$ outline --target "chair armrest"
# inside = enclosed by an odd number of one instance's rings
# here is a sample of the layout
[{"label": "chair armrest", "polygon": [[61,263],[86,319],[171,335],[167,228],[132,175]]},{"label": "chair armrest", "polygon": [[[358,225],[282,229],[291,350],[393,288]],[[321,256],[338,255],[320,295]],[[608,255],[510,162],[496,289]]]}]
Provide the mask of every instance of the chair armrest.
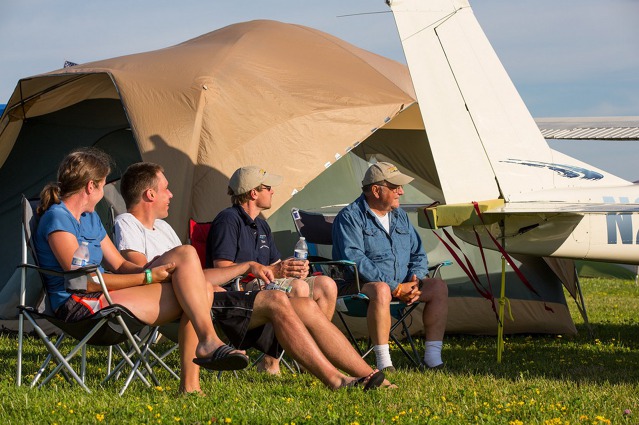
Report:
[{"label": "chair armrest", "polygon": [[361,289],[360,286],[358,269],[356,264],[354,261],[346,260],[327,260],[323,261],[317,261],[309,262],[309,265],[313,266],[314,265],[327,265],[344,266],[353,268],[354,278],[357,285],[358,293]]},{"label": "chair armrest", "polygon": [[440,269],[445,266],[449,266],[453,264],[452,261],[448,260],[444,260],[444,261],[428,267],[429,275],[434,276],[436,276],[439,272],[440,274]]},{"label": "chair armrest", "polygon": [[309,262],[309,265],[343,265],[347,266],[356,267],[356,263],[352,261],[346,260],[327,260],[323,261],[315,261]]},{"label": "chair armrest", "polygon": [[39,272],[44,274],[63,277],[70,276],[78,276],[94,272],[97,270],[98,266],[96,265],[92,265],[72,270],[66,271],[61,272],[56,270],[44,268],[39,266],[27,263],[17,265],[18,268],[26,268],[33,269]]},{"label": "chair armrest", "polygon": [[[97,265],[91,265],[67,271],[60,272],[60,271],[49,269],[27,263],[19,264],[17,268],[24,268],[33,269],[43,274],[62,277],[65,279],[65,289],[70,292],[75,291],[86,291],[87,283],[90,273],[95,273],[102,290],[109,304],[113,304],[109,294],[109,292],[102,275]],[[85,279],[75,283],[70,283],[71,281],[85,276]],[[72,285],[78,285],[75,287]]]}]

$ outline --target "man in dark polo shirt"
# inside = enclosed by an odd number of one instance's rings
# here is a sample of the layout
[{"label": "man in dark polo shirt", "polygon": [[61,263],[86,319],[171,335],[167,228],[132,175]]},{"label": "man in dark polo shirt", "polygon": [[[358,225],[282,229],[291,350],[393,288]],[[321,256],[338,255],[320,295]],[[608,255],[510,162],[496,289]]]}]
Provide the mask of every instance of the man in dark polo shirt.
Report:
[{"label": "man in dark polo shirt", "polygon": [[[336,283],[328,276],[308,276],[309,271],[308,262],[288,258],[281,261],[281,255],[274,243],[271,230],[267,222],[258,216],[262,211],[270,208],[273,194],[273,188],[281,183],[283,177],[271,174],[256,166],[247,166],[236,170],[230,179],[228,190],[233,205],[220,212],[214,220],[208,237],[206,257],[207,267],[226,267],[246,261],[255,261],[264,265],[270,265],[277,282],[287,284],[291,283],[293,287],[291,297],[310,297],[315,300],[326,317],[331,320],[334,312],[337,294]],[[276,359],[266,359],[263,368],[270,373],[278,373],[279,365]]]}]

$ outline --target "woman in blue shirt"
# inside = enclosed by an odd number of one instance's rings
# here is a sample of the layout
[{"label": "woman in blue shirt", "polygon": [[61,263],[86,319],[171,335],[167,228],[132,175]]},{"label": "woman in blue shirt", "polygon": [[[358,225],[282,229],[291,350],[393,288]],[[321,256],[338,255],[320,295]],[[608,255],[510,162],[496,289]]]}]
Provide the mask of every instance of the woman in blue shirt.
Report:
[{"label": "woman in blue shirt", "polygon": [[[248,364],[248,359],[244,354],[225,345],[216,334],[211,318],[211,296],[195,248],[185,245],[155,259],[143,268],[124,259],[108,237],[94,208],[103,197],[106,178],[110,171],[111,158],[99,149],[89,148],[71,152],[59,165],[57,182],[48,185],[43,189],[38,214],[42,216],[34,239],[37,256],[43,267],[70,271],[73,254],[81,242],[88,241],[91,264],[103,264],[111,273],[103,275],[113,302],[129,309],[138,319],[152,326],[165,324],[180,318],[181,390],[187,392],[200,391],[199,370],[193,362],[209,366],[220,358],[224,358],[226,368],[242,368]],[[107,304],[100,286],[89,278],[86,294],[71,294],[65,291],[63,278],[46,276],[45,282],[56,316],[66,321],[75,321],[92,314]]]}]

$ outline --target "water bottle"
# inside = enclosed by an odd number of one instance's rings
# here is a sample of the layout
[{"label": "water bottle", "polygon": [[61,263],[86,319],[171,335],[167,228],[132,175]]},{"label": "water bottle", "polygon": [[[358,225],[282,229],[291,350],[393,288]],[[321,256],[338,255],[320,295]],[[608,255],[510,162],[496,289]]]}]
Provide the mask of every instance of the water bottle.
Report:
[{"label": "water bottle", "polygon": [[305,237],[300,237],[299,241],[296,244],[294,250],[294,258],[297,260],[306,260],[308,256],[308,248],[305,239]]},{"label": "water bottle", "polygon": [[71,265],[71,270],[87,266],[89,263],[90,255],[89,251],[88,242],[82,241],[81,243],[74,253]]}]

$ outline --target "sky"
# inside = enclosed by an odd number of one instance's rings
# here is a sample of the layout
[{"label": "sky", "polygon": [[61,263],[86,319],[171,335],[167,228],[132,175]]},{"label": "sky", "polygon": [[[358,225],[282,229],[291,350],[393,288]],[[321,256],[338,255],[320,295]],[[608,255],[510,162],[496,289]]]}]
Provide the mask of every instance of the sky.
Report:
[{"label": "sky", "polygon": [[[258,19],[270,19],[309,26],[329,33],[377,54],[405,63],[392,15],[383,0],[238,0],[232,1],[198,0],[110,0],[106,2],[79,0],[0,0],[0,103],[7,103],[19,79],[61,68],[65,60],[81,63],[167,47],[234,23]],[[531,113],[535,117],[639,116],[639,0],[538,0],[533,2],[520,0],[471,0],[471,7]],[[550,143],[552,147],[564,151],[563,146],[572,151],[566,153],[632,181],[639,178],[628,158],[639,158],[639,142],[598,142],[604,152],[579,147],[579,141]],[[607,168],[596,162],[608,158]]]}]

